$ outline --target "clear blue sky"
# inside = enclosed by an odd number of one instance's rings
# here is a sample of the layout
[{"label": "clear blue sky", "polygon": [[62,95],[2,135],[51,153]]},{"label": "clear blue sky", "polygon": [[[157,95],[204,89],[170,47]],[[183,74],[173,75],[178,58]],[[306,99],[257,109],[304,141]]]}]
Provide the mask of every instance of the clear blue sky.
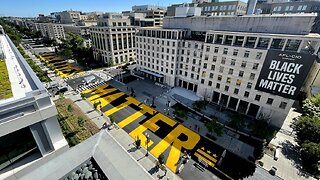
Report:
[{"label": "clear blue sky", "polygon": [[171,4],[181,3],[186,2],[190,2],[193,0],[0,0],[0,16],[20,16],[25,17],[38,16],[38,14],[43,14],[47,15],[51,12],[56,12],[64,10],[79,10],[85,12],[95,11],[112,12],[120,12],[124,10],[131,10],[132,5],[156,4],[156,5],[167,6]]}]

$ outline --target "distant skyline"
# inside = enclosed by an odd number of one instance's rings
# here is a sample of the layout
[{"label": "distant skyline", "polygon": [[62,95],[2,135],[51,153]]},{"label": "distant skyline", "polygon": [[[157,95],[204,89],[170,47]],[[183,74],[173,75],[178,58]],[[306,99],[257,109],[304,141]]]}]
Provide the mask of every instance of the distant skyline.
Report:
[{"label": "distant skyline", "polygon": [[0,11],[0,16],[10,16],[31,17],[35,17],[39,14],[43,14],[47,15],[52,12],[57,12],[65,10],[77,10],[85,12],[99,11],[106,12],[121,12],[127,10],[131,10],[131,7],[135,5],[143,5],[150,4],[163,6],[167,6],[171,4],[174,4],[188,2],[192,2],[192,0],[187,1],[185,0],[1,0]]}]

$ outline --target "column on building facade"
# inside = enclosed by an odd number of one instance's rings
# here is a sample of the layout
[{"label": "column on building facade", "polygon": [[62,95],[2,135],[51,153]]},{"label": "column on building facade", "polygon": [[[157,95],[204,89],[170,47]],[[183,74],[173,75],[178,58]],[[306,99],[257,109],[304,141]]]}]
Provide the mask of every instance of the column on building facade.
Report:
[{"label": "column on building facade", "polygon": [[254,47],[254,49],[256,49],[259,41],[260,37],[257,37],[256,40]]},{"label": "column on building facade", "polygon": [[267,48],[269,50],[271,47],[273,41],[273,37],[272,39],[271,37]]},{"label": "column on building facade", "polygon": [[242,47],[244,47],[247,41],[248,36],[244,36],[244,41],[243,39]]},{"label": "column on building facade", "polygon": [[298,48],[297,52],[300,53],[302,48],[303,48],[303,43],[304,45],[305,40],[301,40],[301,42]]},{"label": "column on building facade", "polygon": [[231,46],[233,46],[236,39],[236,35],[233,35]]},{"label": "column on building facade", "polygon": [[285,40],[285,42],[281,50],[282,51],[284,51],[288,41],[287,37]]}]

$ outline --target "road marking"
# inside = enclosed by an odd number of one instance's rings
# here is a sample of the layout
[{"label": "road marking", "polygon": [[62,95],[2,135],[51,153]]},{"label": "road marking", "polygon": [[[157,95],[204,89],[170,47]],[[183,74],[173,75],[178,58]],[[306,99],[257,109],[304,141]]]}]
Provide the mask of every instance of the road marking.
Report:
[{"label": "road marking", "polygon": [[[150,151],[155,157],[157,157],[167,149],[170,145],[172,142],[172,146],[168,157],[166,162],[166,166],[172,170],[174,172],[176,172],[177,164],[178,160],[179,160],[182,147],[186,149],[187,150],[192,150],[200,140],[200,135],[180,124],[174,129],[163,139]],[[181,141],[178,137],[182,134],[189,138],[185,141]]]},{"label": "road marking", "polygon": [[210,161],[205,158],[196,152],[195,151],[194,155],[204,161],[209,165],[213,167],[214,167],[214,164]]},{"label": "road marking", "polygon": [[217,163],[217,160],[205,152],[200,149],[197,150],[197,151],[204,156],[215,163],[216,161]]},{"label": "road marking", "polygon": [[137,105],[141,103],[135,99],[131,97],[127,97],[126,99],[127,101],[117,106],[112,108],[104,113],[105,115],[110,116],[112,114],[113,114],[118,111],[126,107],[131,104]]}]

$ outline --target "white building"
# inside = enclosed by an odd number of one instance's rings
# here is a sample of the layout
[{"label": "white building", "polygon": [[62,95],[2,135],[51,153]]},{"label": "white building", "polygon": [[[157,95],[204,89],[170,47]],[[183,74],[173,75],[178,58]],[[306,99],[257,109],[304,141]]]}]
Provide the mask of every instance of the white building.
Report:
[{"label": "white building", "polygon": [[9,76],[9,79],[5,79],[10,85],[12,96],[0,99],[0,147],[1,151],[0,156],[0,179],[19,179],[20,175],[29,173],[30,168],[39,161],[48,157],[57,156],[69,149],[66,141],[61,131],[57,118],[57,111],[54,104],[50,98],[48,92],[9,38],[0,28],[0,48],[4,55],[4,59]]},{"label": "white building", "polygon": [[93,49],[93,52],[95,60],[99,61],[105,64],[113,65],[135,60],[134,38],[136,30],[133,26],[130,26],[130,19],[129,19],[121,14],[111,13],[107,13],[98,19],[98,26],[90,28],[91,37]]},{"label": "white building", "polygon": [[74,11],[70,10],[72,11],[63,11],[59,13],[60,17],[60,23],[65,24],[70,24],[78,22],[78,21],[86,19],[86,17],[82,16],[80,11]]},{"label": "white building", "polygon": [[43,37],[53,40],[65,39],[65,34],[63,26],[64,25],[52,23],[35,23],[36,30],[40,30],[41,33]]},{"label": "white building", "polygon": [[[315,64],[316,57],[311,55],[318,53],[320,38],[319,34],[309,34],[315,17],[314,13],[303,15],[282,15],[227,17],[200,17],[178,18],[170,17],[164,19],[164,28],[141,28],[136,36],[137,65],[142,74],[146,77],[171,86],[179,86],[194,91],[198,95],[219,105],[257,119],[262,116],[275,126],[280,127],[287,115],[303,83],[305,91],[309,88],[311,79],[313,79],[318,68]],[[299,71],[300,65],[295,64],[296,70],[287,69],[297,74],[284,73],[284,69],[279,68],[280,64],[290,58],[285,55],[304,59],[301,66],[306,69]],[[283,61],[275,61],[281,57]],[[278,73],[274,73],[272,69],[276,69]],[[293,78],[288,81],[287,77]],[[269,84],[272,80],[273,85]]]}]

